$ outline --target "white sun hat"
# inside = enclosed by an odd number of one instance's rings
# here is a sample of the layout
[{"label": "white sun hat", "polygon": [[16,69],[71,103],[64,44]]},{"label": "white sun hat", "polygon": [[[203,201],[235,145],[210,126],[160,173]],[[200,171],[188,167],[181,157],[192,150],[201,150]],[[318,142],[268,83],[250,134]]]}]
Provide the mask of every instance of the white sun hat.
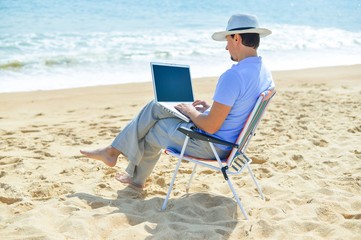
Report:
[{"label": "white sun hat", "polygon": [[232,15],[228,22],[226,29],[226,31],[216,32],[212,35],[212,38],[217,41],[225,41],[227,35],[246,33],[258,33],[261,37],[265,37],[271,34],[272,33],[269,29],[263,28],[259,28],[258,20],[256,16],[245,14],[235,14],[237,15]]}]

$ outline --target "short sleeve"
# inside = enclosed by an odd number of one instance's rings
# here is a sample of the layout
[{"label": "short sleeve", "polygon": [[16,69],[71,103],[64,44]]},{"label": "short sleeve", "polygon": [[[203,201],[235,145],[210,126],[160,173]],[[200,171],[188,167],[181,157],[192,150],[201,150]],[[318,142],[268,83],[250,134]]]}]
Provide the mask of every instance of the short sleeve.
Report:
[{"label": "short sleeve", "polygon": [[233,106],[238,97],[240,96],[242,87],[242,82],[240,76],[234,70],[230,69],[229,70],[222,74],[219,79],[216,88],[215,93],[213,99],[215,101],[228,106]]}]

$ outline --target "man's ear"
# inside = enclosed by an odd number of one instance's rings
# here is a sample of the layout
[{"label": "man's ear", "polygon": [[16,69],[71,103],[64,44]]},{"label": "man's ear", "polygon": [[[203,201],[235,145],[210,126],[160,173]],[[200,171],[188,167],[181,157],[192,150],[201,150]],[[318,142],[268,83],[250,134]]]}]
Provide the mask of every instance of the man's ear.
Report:
[{"label": "man's ear", "polygon": [[236,42],[242,42],[242,38],[240,34],[235,34],[235,38],[234,36]]}]

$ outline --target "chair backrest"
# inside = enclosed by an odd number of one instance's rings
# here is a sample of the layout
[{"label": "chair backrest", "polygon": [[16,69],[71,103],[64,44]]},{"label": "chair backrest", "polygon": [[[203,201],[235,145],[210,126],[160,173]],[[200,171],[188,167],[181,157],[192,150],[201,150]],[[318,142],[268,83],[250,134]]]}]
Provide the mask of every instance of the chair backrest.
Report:
[{"label": "chair backrest", "polygon": [[269,89],[260,94],[255,105],[246,122],[236,142],[239,146],[238,148],[234,148],[231,152],[227,160],[227,166],[231,166],[234,158],[245,151],[251,139],[255,134],[257,127],[259,123],[262,118],[267,106],[271,99],[276,93],[275,89]]}]

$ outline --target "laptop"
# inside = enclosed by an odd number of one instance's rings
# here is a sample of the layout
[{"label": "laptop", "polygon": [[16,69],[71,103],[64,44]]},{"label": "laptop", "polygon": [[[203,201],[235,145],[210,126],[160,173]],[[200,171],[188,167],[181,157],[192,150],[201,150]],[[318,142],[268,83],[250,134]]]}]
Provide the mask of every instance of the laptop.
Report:
[{"label": "laptop", "polygon": [[151,69],[152,73],[153,85],[155,96],[155,101],[165,109],[171,113],[175,116],[189,123],[190,119],[179,111],[173,107],[181,103],[192,104],[194,101],[192,85],[190,73],[190,67],[187,65],[183,65],[163,63],[159,63],[151,62]]}]

